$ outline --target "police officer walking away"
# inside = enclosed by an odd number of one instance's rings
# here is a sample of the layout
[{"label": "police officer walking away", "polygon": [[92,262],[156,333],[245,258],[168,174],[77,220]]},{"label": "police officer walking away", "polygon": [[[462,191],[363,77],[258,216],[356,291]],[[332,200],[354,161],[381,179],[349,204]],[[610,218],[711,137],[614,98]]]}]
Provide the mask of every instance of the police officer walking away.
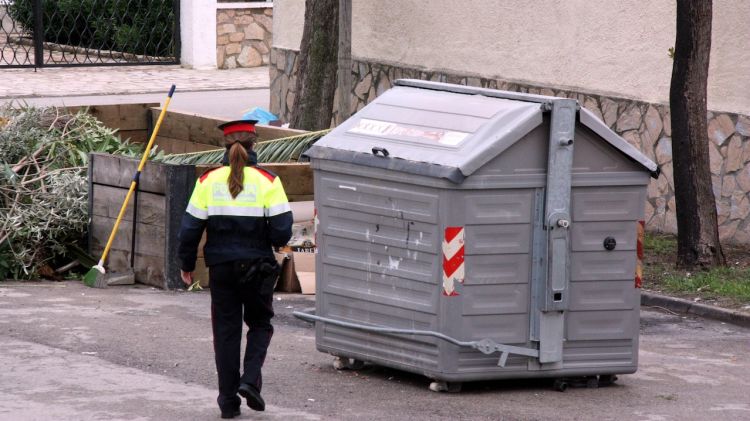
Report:
[{"label": "police officer walking away", "polygon": [[[192,283],[199,242],[205,229],[207,229],[204,257],[209,270],[213,336],[219,387],[218,402],[222,418],[233,418],[240,415],[241,394],[251,409],[263,412],[265,403],[261,396],[262,380],[261,370],[273,332],[270,321],[274,314],[272,307],[272,292],[279,271],[271,248],[285,246],[291,237],[292,213],[279,177],[269,171],[256,166],[258,157],[252,149],[256,137],[253,119],[227,122],[218,127],[223,131],[227,150],[222,167],[206,172],[197,181],[182,222],[178,254],[181,261],[181,276],[186,285]],[[240,376],[240,351],[243,319],[249,328],[244,358],[243,371]]]}]

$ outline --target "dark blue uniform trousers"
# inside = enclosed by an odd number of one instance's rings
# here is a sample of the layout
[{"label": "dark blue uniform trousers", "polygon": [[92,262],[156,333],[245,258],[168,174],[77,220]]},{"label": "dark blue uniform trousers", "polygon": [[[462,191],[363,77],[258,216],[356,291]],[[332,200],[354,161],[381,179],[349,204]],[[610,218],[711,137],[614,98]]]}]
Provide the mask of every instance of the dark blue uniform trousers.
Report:
[{"label": "dark blue uniform trousers", "polygon": [[[273,327],[270,322],[274,314],[272,306],[272,294],[263,296],[259,294],[260,282],[254,280],[245,284],[238,283],[242,273],[235,273],[235,265],[231,262],[209,267],[209,273],[215,358],[218,375],[219,393],[217,401],[221,410],[226,411],[238,408],[242,400],[237,394],[240,382],[254,385],[260,391],[262,387],[262,377],[261,370],[273,332]],[[243,319],[249,328],[244,358],[244,372],[240,376],[240,351]]]}]

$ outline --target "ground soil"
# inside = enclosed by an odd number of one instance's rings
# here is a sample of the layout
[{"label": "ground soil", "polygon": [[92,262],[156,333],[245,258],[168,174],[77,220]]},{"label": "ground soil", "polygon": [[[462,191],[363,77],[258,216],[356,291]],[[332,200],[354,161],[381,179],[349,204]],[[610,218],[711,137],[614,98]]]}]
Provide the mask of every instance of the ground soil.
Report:
[{"label": "ground soil", "polygon": [[[686,276],[690,271],[678,270],[675,265],[677,254],[673,251],[664,251],[658,252],[646,249],[644,255],[644,271],[643,290],[677,297],[702,303],[750,313],[750,302],[727,297],[717,296],[708,292],[693,291],[689,292],[681,292],[667,289],[665,285],[665,278],[672,275]],[[750,245],[722,245],[728,266],[746,270],[750,269]],[[666,241],[676,241],[676,236],[667,234],[650,234]]]}]

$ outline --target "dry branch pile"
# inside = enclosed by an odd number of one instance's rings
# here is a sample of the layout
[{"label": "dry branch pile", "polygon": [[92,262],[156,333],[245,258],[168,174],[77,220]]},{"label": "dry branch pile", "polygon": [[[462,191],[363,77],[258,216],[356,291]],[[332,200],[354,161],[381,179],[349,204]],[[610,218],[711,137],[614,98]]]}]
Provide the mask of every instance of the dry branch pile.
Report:
[{"label": "dry branch pile", "polygon": [[116,131],[105,127],[97,119],[83,111],[73,114],[58,108],[0,108],[0,280],[7,278],[25,279],[41,276],[51,277],[75,265],[76,259],[81,257],[88,220],[87,209],[87,185],[86,172],[89,152],[103,152],[137,157],[142,148],[122,141],[115,135]]}]

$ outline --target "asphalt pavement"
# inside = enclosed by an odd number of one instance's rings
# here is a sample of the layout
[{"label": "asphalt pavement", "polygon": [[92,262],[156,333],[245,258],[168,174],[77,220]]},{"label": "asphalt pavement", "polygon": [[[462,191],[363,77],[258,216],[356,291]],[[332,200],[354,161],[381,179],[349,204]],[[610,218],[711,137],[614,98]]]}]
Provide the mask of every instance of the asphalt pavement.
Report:
[{"label": "asphalt pavement", "polygon": [[[640,364],[637,374],[621,376],[615,386],[597,389],[575,388],[563,393],[552,390],[549,380],[466,383],[461,394],[434,393],[428,390],[428,378],[370,365],[359,371],[334,371],[331,356],[316,351],[312,326],[293,317],[290,312],[314,307],[314,296],[282,295],[276,296],[276,330],[264,371],[264,395],[268,404],[266,413],[256,413],[244,407],[241,419],[328,420],[729,420],[750,419],[750,364],[746,358],[750,349],[750,329],[719,322],[681,316],[646,308],[642,310]],[[213,358],[208,291],[193,293],[158,290],[144,286],[89,289],[74,281],[60,282],[0,283],[0,391],[0,420],[204,420],[219,419],[215,401],[216,376]]]}]

